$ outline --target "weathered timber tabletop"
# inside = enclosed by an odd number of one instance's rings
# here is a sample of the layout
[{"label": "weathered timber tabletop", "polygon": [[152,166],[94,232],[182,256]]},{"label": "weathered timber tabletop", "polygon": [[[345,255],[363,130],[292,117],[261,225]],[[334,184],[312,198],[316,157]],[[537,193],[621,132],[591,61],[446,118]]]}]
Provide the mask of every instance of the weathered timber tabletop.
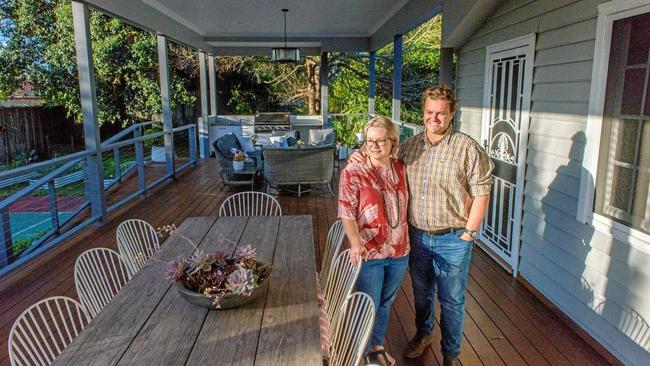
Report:
[{"label": "weathered timber tabletop", "polygon": [[181,298],[169,280],[164,278],[164,262],[190,255],[194,248],[178,235],[171,236],[155,255],[57,358],[56,365],[321,365],[317,295],[315,273],[315,259],[312,224],[310,216],[286,216],[282,217],[189,217],[178,227],[177,232],[189,238],[206,252],[219,249],[234,250],[235,243],[250,244],[257,249],[258,259],[272,262],[273,268],[267,293],[239,308],[224,310],[209,310],[192,305]]}]

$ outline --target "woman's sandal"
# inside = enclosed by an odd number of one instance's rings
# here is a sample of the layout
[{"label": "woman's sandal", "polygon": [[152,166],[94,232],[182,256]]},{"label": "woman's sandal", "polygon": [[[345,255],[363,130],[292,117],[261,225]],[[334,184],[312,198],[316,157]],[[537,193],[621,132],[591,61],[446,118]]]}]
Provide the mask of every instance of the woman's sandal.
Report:
[{"label": "woman's sandal", "polygon": [[393,366],[395,365],[394,361],[392,364],[391,362],[387,355],[384,348],[376,351],[370,352],[366,355],[365,360],[365,364],[368,365],[368,364],[379,365],[385,364],[386,365]]}]

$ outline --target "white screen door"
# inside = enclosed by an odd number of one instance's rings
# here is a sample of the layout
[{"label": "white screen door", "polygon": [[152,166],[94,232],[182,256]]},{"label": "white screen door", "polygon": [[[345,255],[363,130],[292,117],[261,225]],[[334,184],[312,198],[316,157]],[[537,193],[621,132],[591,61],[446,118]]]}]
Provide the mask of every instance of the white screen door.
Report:
[{"label": "white screen door", "polygon": [[501,259],[500,263],[515,275],[518,269],[522,208],[527,144],[535,41],[535,35],[533,34],[486,47],[486,69],[484,91],[482,139],[486,151],[495,163],[495,169],[493,173],[493,188],[491,193],[490,204],[484,220],[479,238]]}]

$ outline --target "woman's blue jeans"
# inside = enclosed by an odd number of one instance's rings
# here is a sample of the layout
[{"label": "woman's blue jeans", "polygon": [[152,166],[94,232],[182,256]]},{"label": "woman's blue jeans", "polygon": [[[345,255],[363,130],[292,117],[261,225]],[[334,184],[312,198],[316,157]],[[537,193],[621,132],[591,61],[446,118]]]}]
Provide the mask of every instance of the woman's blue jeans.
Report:
[{"label": "woman's blue jeans", "polygon": [[425,336],[432,332],[435,320],[435,296],[437,292],[441,307],[441,346],[443,355],[450,359],[456,358],[460,353],[463,328],[465,300],[465,293],[473,243],[460,238],[464,230],[454,230],[450,233],[441,235],[433,235],[409,225],[409,234],[411,245],[410,261],[409,262],[413,287],[416,315],[416,324],[418,335]]},{"label": "woman's blue jeans", "polygon": [[397,258],[375,259],[363,262],[356,284],[356,289],[369,295],[374,302],[376,311],[375,316],[375,320],[371,336],[367,349],[369,351],[371,345],[383,345],[388,323],[391,307],[406,271],[408,267],[408,256]]}]

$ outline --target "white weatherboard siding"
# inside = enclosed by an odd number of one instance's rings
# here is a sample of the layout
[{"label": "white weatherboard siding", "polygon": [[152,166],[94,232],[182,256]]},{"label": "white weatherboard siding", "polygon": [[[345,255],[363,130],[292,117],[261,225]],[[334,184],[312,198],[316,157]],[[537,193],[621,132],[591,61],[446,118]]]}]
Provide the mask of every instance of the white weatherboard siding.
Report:
[{"label": "white weatherboard siding", "polygon": [[504,2],[458,52],[456,89],[461,106],[456,121],[460,130],[480,139],[481,116],[486,46],[532,33],[537,34],[522,225],[520,275],[535,287],[626,365],[650,365],[650,247],[638,249],[577,221],[576,216],[583,156],[595,42],[597,6],[604,1],[513,0]]}]

